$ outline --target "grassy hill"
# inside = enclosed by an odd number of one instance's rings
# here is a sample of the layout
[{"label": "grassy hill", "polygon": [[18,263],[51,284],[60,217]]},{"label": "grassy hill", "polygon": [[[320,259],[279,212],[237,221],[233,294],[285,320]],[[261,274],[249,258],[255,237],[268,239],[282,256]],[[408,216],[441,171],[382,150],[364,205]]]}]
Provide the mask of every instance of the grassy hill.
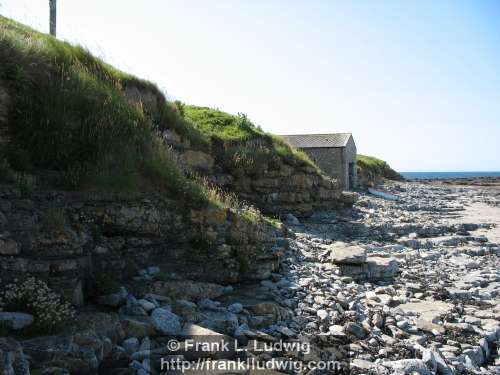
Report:
[{"label": "grassy hill", "polygon": [[403,176],[391,168],[388,163],[375,157],[363,155],[357,155],[357,164],[360,175],[371,179],[380,178],[384,178],[392,180],[404,180]]},{"label": "grassy hill", "polygon": [[[175,194],[203,195],[200,187],[185,178],[175,164],[173,157],[162,145],[157,133],[164,129],[174,129],[183,136],[191,139],[195,143],[204,144],[204,138],[179,115],[175,106],[168,102],[155,85],[115,69],[79,46],[74,46],[0,16],[0,99],[2,103],[0,107],[0,138],[3,144],[0,156],[4,170],[7,163],[18,172],[32,172],[36,170],[47,170],[59,172],[61,185],[67,188],[97,188],[136,191],[152,185],[164,188]],[[148,101],[134,101],[129,92],[148,92]]]},{"label": "grassy hill", "polygon": [[158,188],[173,196],[192,202],[204,202],[218,199],[216,193],[197,179],[187,176],[179,165],[176,154],[164,144],[163,131],[173,130],[193,148],[214,154],[220,167],[233,174],[243,171],[248,175],[258,175],[265,169],[281,163],[318,170],[305,154],[292,148],[280,138],[266,133],[251,123],[244,114],[233,115],[214,109],[185,105],[179,102],[169,102],[155,84],[120,71],[94,56],[84,48],[67,43],[0,16],[0,147],[0,179],[9,180],[13,176],[38,176],[38,181],[45,183],[50,180],[50,187],[78,190],[135,192]]},{"label": "grassy hill", "polygon": [[196,106],[184,106],[183,112],[186,120],[209,139],[213,146],[213,152],[220,163],[224,167],[230,172],[236,174],[243,170],[251,175],[258,176],[265,170],[284,163],[293,166],[309,167],[321,173],[317,166],[310,160],[306,154],[293,148],[280,137],[265,132],[250,121],[245,114],[232,115],[216,109]]}]

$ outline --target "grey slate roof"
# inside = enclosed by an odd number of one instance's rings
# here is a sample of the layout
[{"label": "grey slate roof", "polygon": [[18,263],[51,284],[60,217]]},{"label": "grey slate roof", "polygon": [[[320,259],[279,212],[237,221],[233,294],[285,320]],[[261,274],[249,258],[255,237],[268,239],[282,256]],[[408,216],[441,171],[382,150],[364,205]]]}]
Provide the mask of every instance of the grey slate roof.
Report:
[{"label": "grey slate roof", "polygon": [[331,134],[314,134],[292,135],[282,135],[281,137],[285,139],[289,144],[297,148],[312,148],[345,147],[348,141],[351,136],[351,133],[333,133]]}]

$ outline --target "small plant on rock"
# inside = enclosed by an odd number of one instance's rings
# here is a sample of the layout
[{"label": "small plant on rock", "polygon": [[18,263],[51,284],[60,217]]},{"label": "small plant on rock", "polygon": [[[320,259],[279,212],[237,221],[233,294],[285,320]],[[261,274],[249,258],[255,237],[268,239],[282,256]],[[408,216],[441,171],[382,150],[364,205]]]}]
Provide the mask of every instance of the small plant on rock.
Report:
[{"label": "small plant on rock", "polygon": [[164,282],[169,280],[169,276],[166,272],[162,271],[159,272],[153,275],[153,281],[162,281]]},{"label": "small plant on rock", "polygon": [[44,230],[51,232],[59,232],[63,230],[66,224],[66,219],[64,213],[64,209],[59,207],[50,207],[45,213],[42,219],[42,226]]},{"label": "small plant on rock", "polygon": [[95,289],[97,295],[104,295],[116,293],[120,290],[121,285],[118,280],[109,275],[104,273],[101,273],[96,276],[95,283],[96,291]]},{"label": "small plant on rock", "polygon": [[63,302],[61,296],[51,290],[45,282],[34,277],[30,277],[20,283],[16,282],[7,285],[2,293],[0,293],[0,310],[25,312],[34,316],[34,321],[33,326],[29,328],[39,333],[52,333],[61,329],[75,317],[75,308],[69,303]]}]

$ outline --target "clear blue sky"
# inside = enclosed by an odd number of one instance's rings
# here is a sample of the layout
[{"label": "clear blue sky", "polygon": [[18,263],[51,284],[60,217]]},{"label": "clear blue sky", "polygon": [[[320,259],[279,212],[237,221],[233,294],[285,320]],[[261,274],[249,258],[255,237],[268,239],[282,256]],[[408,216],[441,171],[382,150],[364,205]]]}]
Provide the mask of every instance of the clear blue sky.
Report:
[{"label": "clear blue sky", "polygon": [[[400,171],[455,171],[500,170],[500,0],[418,0],[402,1],[300,0],[58,0],[58,33],[60,38],[81,44],[119,68],[155,82],[171,97],[187,103],[215,107],[232,113],[243,112],[266,130],[277,134],[298,133],[353,132],[359,152],[383,158]],[[48,0],[0,0],[0,13],[44,31],[48,30]]]}]

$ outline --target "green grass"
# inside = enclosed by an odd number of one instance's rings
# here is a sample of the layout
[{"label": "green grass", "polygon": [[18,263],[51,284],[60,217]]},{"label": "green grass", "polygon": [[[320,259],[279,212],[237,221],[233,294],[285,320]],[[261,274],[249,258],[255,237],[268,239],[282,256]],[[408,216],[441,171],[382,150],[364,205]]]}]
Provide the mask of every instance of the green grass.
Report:
[{"label": "green grass", "polygon": [[403,180],[403,177],[389,166],[386,162],[377,158],[370,156],[363,155],[357,154],[357,165],[364,173],[368,173],[377,176],[393,180]]},{"label": "green grass", "polygon": [[240,113],[235,116],[216,109],[204,107],[186,105],[183,109],[184,117],[197,129],[204,135],[210,139],[222,165],[233,174],[247,175],[258,177],[264,170],[278,168],[281,163],[297,166],[308,166],[320,173],[319,168],[310,160],[306,154],[292,147],[279,137],[265,132],[249,120],[246,115]]},{"label": "green grass", "polygon": [[[91,54],[82,47],[63,42],[0,16],[0,89],[1,93],[0,144],[7,142],[2,151],[1,178],[6,179],[8,167],[20,173],[29,173],[42,170],[60,171],[61,183],[64,188],[136,192],[153,186],[181,196],[195,197],[195,201],[207,199],[203,187],[185,176],[159,139],[159,132],[168,129],[173,129],[182,137],[199,148],[208,147],[208,138],[183,118],[180,107],[175,103],[169,103],[155,85],[118,70]],[[132,102],[127,95],[127,89],[149,92],[155,99],[142,102]]]},{"label": "green grass", "polygon": [[[280,138],[266,133],[256,126],[244,114],[232,115],[214,109],[185,105],[179,102],[169,102],[155,85],[118,70],[88,52],[85,48],[67,43],[0,16],[0,145],[3,137],[9,140],[2,153],[2,171],[7,171],[7,165],[17,172],[26,173],[42,170],[60,171],[60,185],[66,188],[136,192],[152,186],[168,190],[172,194],[194,197],[196,201],[209,199],[213,194],[193,179],[186,177],[177,162],[158,139],[163,130],[173,130],[197,149],[218,153],[220,164],[230,172],[258,176],[265,170],[279,167],[280,163],[316,167],[306,155],[292,148]],[[132,102],[127,92],[147,91],[149,99],[142,102]]]},{"label": "green grass", "polygon": [[250,140],[256,138],[268,136],[262,130],[252,124],[246,116],[240,113],[235,116],[218,110],[205,107],[191,106],[185,105],[184,110],[185,118],[192,122],[202,133],[210,137],[220,139],[224,141],[237,141]]},{"label": "green grass", "polygon": [[66,224],[66,221],[64,209],[62,207],[50,206],[42,216],[41,221],[42,229],[47,232],[52,233],[56,232],[63,231]]},{"label": "green grass", "polygon": [[[217,164],[231,173],[259,177],[265,170],[278,168],[283,164],[312,168],[320,172],[313,162],[303,153],[293,148],[281,138],[267,133],[253,124],[244,114],[232,115],[215,109],[185,105],[180,102],[169,102],[154,84],[118,70],[93,55],[83,47],[72,45],[0,16],[0,183],[16,183],[24,196],[31,194],[37,176],[48,170],[60,176],[57,188],[80,190],[134,193],[151,189],[164,192],[167,196],[182,200],[189,206],[213,205],[223,208],[237,208],[244,219],[254,223],[266,219],[256,210],[245,205],[232,193],[223,191],[194,176],[187,174],[179,165],[175,152],[165,146],[161,135],[164,130],[173,130],[195,149],[209,151],[215,156]],[[146,92],[148,99],[143,102],[131,101],[130,91]],[[55,211],[47,215],[60,217]]]}]

